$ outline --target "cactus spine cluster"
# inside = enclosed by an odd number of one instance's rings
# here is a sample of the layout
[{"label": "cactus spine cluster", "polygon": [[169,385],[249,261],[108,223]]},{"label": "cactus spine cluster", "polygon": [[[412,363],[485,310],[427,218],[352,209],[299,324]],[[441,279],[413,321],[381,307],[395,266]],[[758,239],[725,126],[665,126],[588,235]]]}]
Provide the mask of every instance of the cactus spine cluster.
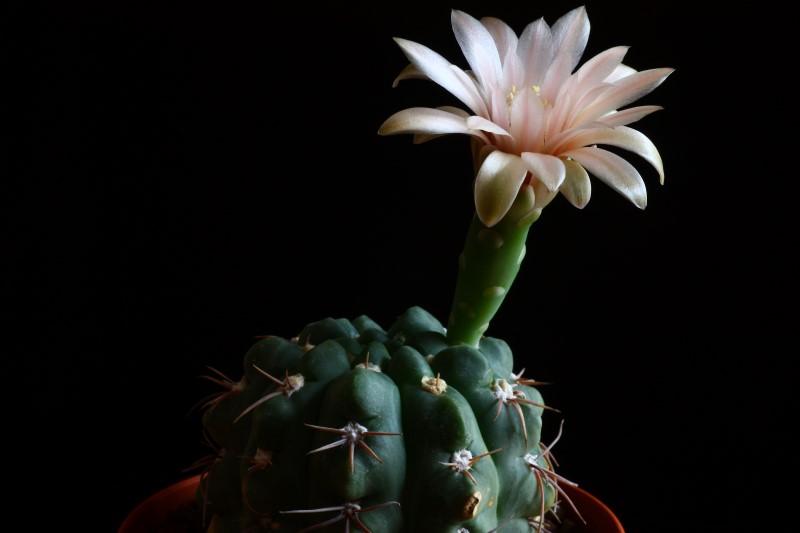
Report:
[{"label": "cactus spine cluster", "polygon": [[329,531],[416,532],[490,532],[503,523],[503,531],[532,531],[530,522],[554,505],[557,482],[547,448],[539,441],[544,403],[540,392],[514,371],[512,351],[504,341],[484,336],[476,347],[448,344],[443,326],[423,308],[412,307],[386,331],[366,316],[350,320],[327,318],[307,325],[295,339],[268,337],[257,342],[245,355],[243,378],[209,402],[202,421],[217,450],[204,475],[197,494],[212,532],[241,532],[257,526],[270,530],[299,532],[314,529],[315,525],[334,524]]},{"label": "cactus spine cluster", "polygon": [[563,493],[558,483],[569,483],[554,472],[550,449],[540,441],[543,413],[547,408],[535,382],[522,378],[507,342],[483,335],[517,273],[523,256],[527,232],[539,213],[531,209],[531,199],[521,194],[507,217],[490,229],[474,217],[459,264],[458,282],[447,328],[421,307],[410,307],[387,331],[365,315],[352,320],[328,318],[309,324],[293,339],[271,336],[258,341],[245,355],[243,376],[236,382],[220,375],[211,379],[225,388],[206,402],[202,423],[216,452],[209,457],[196,495],[210,532],[275,531],[299,532],[315,530],[377,532],[490,533],[502,526],[504,532],[544,531],[544,517]]}]

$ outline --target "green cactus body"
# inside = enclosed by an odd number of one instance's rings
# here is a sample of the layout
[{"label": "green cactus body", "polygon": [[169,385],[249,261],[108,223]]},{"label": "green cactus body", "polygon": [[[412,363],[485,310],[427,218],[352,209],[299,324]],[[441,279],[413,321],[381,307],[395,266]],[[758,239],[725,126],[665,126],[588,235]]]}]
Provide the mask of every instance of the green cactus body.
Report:
[{"label": "green cactus body", "polygon": [[[557,494],[553,481],[545,475],[539,484],[529,465],[532,459],[545,468],[551,468],[540,442],[543,399],[536,389],[514,381],[512,352],[504,341],[483,337],[477,346],[448,344],[444,326],[422,308],[411,307],[386,331],[364,315],[351,321],[327,319],[307,325],[292,341],[273,336],[260,340],[245,354],[243,378],[223,395],[208,404],[203,416],[204,426],[218,453],[203,475],[197,494],[210,532],[273,531],[332,531],[486,533],[502,526],[504,531],[531,531],[529,520],[544,510],[553,506]],[[516,402],[519,397],[534,403]]]}]

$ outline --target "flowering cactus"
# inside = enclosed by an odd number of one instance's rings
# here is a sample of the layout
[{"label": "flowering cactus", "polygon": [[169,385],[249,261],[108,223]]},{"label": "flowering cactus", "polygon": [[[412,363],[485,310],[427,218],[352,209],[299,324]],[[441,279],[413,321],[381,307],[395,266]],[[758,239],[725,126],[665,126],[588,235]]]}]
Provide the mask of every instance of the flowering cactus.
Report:
[{"label": "flowering cactus", "polygon": [[270,530],[289,531],[439,532],[466,533],[553,531],[556,505],[562,500],[580,516],[562,487],[573,483],[555,472],[551,446],[540,441],[543,412],[558,410],[546,405],[535,380],[523,377],[506,342],[485,335],[520,268],[530,227],[559,192],[579,209],[588,203],[591,192],[590,173],[643,209],[646,205],[646,189],[640,173],[622,157],[597,145],[614,146],[636,154],[655,167],[663,183],[663,163],[652,141],[628,125],[661,108],[652,105],[623,108],[660,85],[672,69],[635,70],[621,63],[627,47],[610,48],[577,67],[587,43],[590,25],[584,7],[563,15],[551,28],[542,18],[528,25],[518,37],[506,23],[494,18],[477,19],[457,10],[452,11],[452,28],[471,70],[462,70],[425,46],[399,38],[395,40],[411,63],[396,79],[426,78],[444,87],[469,109],[417,107],[396,112],[378,128],[381,135],[408,133],[421,143],[452,132],[470,135],[476,172],[474,178],[475,213],[459,263],[456,289],[446,327],[421,307],[409,308],[386,330],[365,315],[352,320],[327,318],[309,324],[290,340],[273,335],[260,340],[245,355],[243,375],[237,382],[217,372],[207,377],[222,389],[204,401],[203,423],[213,454],[198,463],[204,468],[197,494],[209,532]]}]

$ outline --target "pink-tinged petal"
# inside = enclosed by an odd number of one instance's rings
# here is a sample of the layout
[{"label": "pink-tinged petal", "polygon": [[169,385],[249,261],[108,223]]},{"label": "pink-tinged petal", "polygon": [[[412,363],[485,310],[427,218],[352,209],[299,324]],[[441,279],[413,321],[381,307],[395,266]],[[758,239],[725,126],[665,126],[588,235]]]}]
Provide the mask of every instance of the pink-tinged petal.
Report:
[{"label": "pink-tinged petal", "polygon": [[635,122],[652,113],[663,109],[663,107],[654,105],[650,105],[646,106],[638,106],[619,111],[614,111],[609,114],[597,119],[597,122],[613,127],[627,125]]},{"label": "pink-tinged petal", "polygon": [[[487,109],[485,102],[487,101],[487,97],[483,87],[480,84],[472,71],[465,71],[455,65],[451,64],[450,67],[452,73],[460,82],[469,87],[473,88],[483,107],[483,109]],[[482,116],[487,116],[486,113],[476,113]]]},{"label": "pink-tinged petal", "polygon": [[516,52],[518,40],[516,33],[506,23],[499,19],[494,17],[484,17],[479,20],[486,28],[489,32],[494,40],[501,59],[505,65],[506,53],[507,49]]},{"label": "pink-tinged petal", "polygon": [[486,27],[473,17],[461,11],[454,9],[451,12],[451,20],[454,33],[463,54],[479,82],[485,88],[495,86],[501,76],[501,60],[493,37]]},{"label": "pink-tinged petal", "polygon": [[534,85],[541,86],[545,78],[546,73],[552,61],[553,55],[552,33],[550,28],[544,20],[540,18],[526,26],[519,39],[517,47],[517,53],[525,70],[524,85],[529,86]]},{"label": "pink-tinged petal", "polygon": [[557,103],[557,109],[560,122],[552,118],[548,125],[548,138],[552,138],[560,132],[567,131],[571,128],[583,127],[590,122],[578,122],[575,118],[583,109],[597,98],[601,94],[609,89],[611,85],[603,83],[596,85],[588,90],[579,98],[575,100],[573,95],[566,93],[562,99]]},{"label": "pink-tinged petal", "polygon": [[659,86],[674,69],[668,68],[661,68],[638,72],[617,81],[603,93],[590,105],[581,111],[575,118],[572,123],[594,120],[636,100],[647,94]]},{"label": "pink-tinged petal", "polygon": [[493,37],[486,27],[473,17],[461,11],[453,9],[451,13],[452,27],[458,43],[471,68],[470,73],[474,76],[477,87],[491,114],[475,113],[484,116],[491,116],[494,121],[500,124],[506,125],[505,95],[500,85],[502,77],[501,59]]},{"label": "pink-tinged petal", "polygon": [[581,209],[587,205],[591,196],[591,182],[587,172],[577,161],[566,159],[563,161],[566,171],[565,179],[560,189],[563,196],[574,206]]},{"label": "pink-tinged petal", "polygon": [[540,152],[543,146],[544,129],[548,123],[545,114],[545,106],[542,99],[530,87],[524,87],[512,98],[509,111],[510,131],[517,147],[525,147],[525,151]]},{"label": "pink-tinged petal", "polygon": [[559,87],[572,72],[577,65],[585,49],[589,36],[590,26],[585,7],[581,6],[572,10],[557,20],[552,28],[553,40],[553,47],[556,52],[547,74],[543,89],[545,96],[551,99],[555,98]]},{"label": "pink-tinged petal", "polygon": [[479,130],[498,135],[507,136],[511,135],[504,129],[490,120],[477,116],[471,116],[466,119],[466,126],[472,130]]},{"label": "pink-tinged petal", "polygon": [[461,101],[476,114],[487,115],[487,109],[476,87],[466,75],[460,76],[455,73],[456,68],[439,54],[424,46],[414,42],[399,38],[394,39],[411,63],[424,75],[448,91]]},{"label": "pink-tinged petal", "polygon": [[647,202],[646,188],[642,178],[634,166],[621,157],[609,151],[594,147],[586,147],[564,152],[562,155],[572,158],[593,175],[624,196],[641,209],[645,209]]},{"label": "pink-tinged petal", "polygon": [[[494,38],[501,61],[502,72],[494,94],[500,97],[504,97],[501,88],[509,88],[524,81],[525,72],[523,63],[517,53],[518,38],[511,28],[499,19],[486,17],[480,20],[487,28]],[[493,98],[492,118],[498,122],[507,123],[507,110],[502,106],[504,98]]]},{"label": "pink-tinged petal", "polygon": [[618,80],[636,73],[638,71],[631,67],[624,64],[619,64],[615,69],[604,81],[608,83],[613,83]]},{"label": "pink-tinged petal", "polygon": [[545,150],[548,153],[559,156],[565,149],[580,147],[571,143],[572,139],[579,135],[584,131],[588,129],[611,129],[611,126],[598,121],[599,122],[590,122],[579,124],[573,128],[562,131],[555,130],[556,133],[548,133],[548,138]]},{"label": "pink-tinged petal", "polygon": [[517,195],[527,173],[526,167],[518,156],[495,150],[488,155],[482,163],[475,180],[475,202],[477,215],[486,227],[491,227],[501,220],[509,210]]},{"label": "pink-tinged petal", "polygon": [[554,101],[555,108],[549,128],[551,131],[560,131],[567,124],[573,124],[574,116],[589,104],[599,95],[612,85],[606,80],[620,65],[629,48],[625,46],[617,46],[606,50],[596,55],[585,63],[563,83]]},{"label": "pink-tinged petal", "polygon": [[522,80],[524,79],[525,74],[524,67],[514,48],[509,47],[505,52],[503,56],[503,67],[502,78],[500,82],[500,87],[509,87],[514,86]]},{"label": "pink-tinged petal", "polygon": [[574,90],[582,94],[587,88],[599,83],[608,82],[608,78],[617,68],[622,62],[628,52],[629,46],[615,46],[598,54],[582,65],[571,77],[575,79],[577,83]]},{"label": "pink-tinged petal", "polygon": [[474,135],[486,140],[485,136],[481,131],[469,128],[464,117],[444,110],[418,107],[416,108],[409,108],[398,112],[389,117],[379,128],[378,134],[383,135],[404,134],[409,133],[427,135],[439,135],[456,133]]},{"label": "pink-tinged petal", "polygon": [[550,191],[557,191],[561,185],[565,178],[565,171],[564,163],[560,158],[550,155],[537,153],[525,152],[520,156],[525,165],[535,179],[540,182]]},{"label": "pink-tinged petal", "polygon": [[472,116],[462,109],[451,106],[441,106],[434,109],[428,108],[410,108],[397,113],[385,121],[379,129],[379,134],[384,135],[407,133],[416,133],[415,143],[424,142],[433,138],[452,133],[463,133],[475,135],[485,141],[486,137],[478,132],[486,132],[504,136],[511,136],[508,132],[494,123],[482,117]]},{"label": "pink-tinged petal", "polygon": [[429,79],[426,75],[419,70],[414,64],[410,64],[406,67],[405,67],[395,79],[392,84],[392,87],[395,88],[398,86],[399,82],[408,79]]},{"label": "pink-tinged petal", "polygon": [[574,136],[564,148],[563,153],[575,148],[593,145],[604,145],[615,146],[635,153],[651,164],[657,171],[662,185],[664,180],[664,173],[662,160],[657,149],[650,139],[640,132],[631,128],[621,126],[616,128],[596,128],[581,130]]},{"label": "pink-tinged petal", "polygon": [[[447,134],[415,134],[413,137],[413,144],[421,144],[443,136]],[[445,111],[466,119],[470,116],[469,113],[460,108],[449,106],[442,106],[435,108],[439,110]]]}]

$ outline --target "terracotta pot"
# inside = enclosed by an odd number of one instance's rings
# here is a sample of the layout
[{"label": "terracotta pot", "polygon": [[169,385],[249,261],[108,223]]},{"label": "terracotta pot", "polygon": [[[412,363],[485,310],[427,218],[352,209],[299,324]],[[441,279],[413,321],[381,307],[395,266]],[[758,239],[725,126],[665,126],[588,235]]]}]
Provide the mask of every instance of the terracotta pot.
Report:
[{"label": "terracotta pot", "polygon": [[[134,508],[121,525],[118,533],[185,533],[193,532],[191,521],[192,516],[197,514],[194,504],[194,497],[200,476],[195,476],[169,486],[151,496]],[[562,485],[572,501],[588,524],[578,526],[568,531],[575,533],[624,533],[624,529],[616,516],[606,505],[591,494],[580,488]]]}]

